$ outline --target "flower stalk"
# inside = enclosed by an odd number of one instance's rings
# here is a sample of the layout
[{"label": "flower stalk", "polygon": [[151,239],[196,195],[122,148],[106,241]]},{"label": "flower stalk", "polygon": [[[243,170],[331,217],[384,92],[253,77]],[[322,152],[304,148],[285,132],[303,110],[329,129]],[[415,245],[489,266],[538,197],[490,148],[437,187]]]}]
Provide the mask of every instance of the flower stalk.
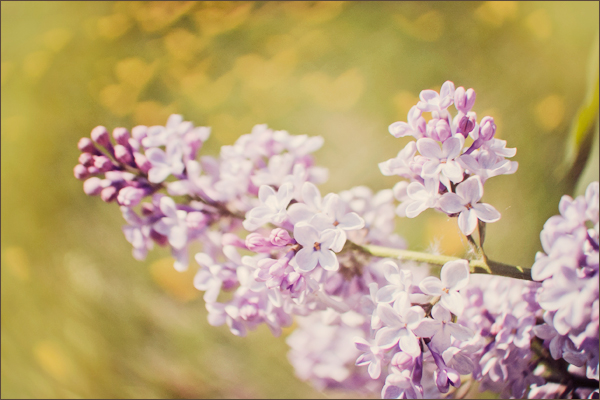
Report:
[{"label": "flower stalk", "polygon": [[[430,264],[442,266],[446,263],[452,261],[458,260],[461,258],[444,255],[439,255],[422,252],[384,247],[375,245],[353,245],[360,250],[373,256],[386,258],[385,257],[423,262]],[[475,259],[469,261],[470,273],[482,273],[519,279],[526,280],[532,280],[530,269],[502,263],[487,259]]]}]

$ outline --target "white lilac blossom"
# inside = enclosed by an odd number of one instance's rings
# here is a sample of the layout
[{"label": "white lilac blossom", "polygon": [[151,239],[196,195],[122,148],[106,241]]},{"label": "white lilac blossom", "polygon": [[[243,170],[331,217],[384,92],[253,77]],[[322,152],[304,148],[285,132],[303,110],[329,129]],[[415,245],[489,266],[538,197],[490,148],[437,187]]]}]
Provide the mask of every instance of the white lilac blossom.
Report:
[{"label": "white lilac blossom", "polygon": [[[193,258],[197,270],[193,285],[202,292],[210,325],[226,325],[233,335],[243,336],[264,323],[276,337],[296,322],[286,341],[290,347],[288,357],[299,378],[310,381],[316,388],[352,390],[368,396],[379,392],[383,398],[448,398],[460,394],[461,383],[477,381],[481,390],[492,390],[504,397],[598,397],[598,271],[599,267],[598,182],[591,184],[584,195],[574,199],[564,196],[559,205],[560,215],[549,218],[540,236],[544,252],[537,253],[531,273],[487,260],[481,246],[471,260],[408,251],[404,239],[394,232],[394,214],[414,218],[430,207],[457,219],[461,232],[470,238],[476,227],[499,220],[500,214],[493,206],[481,202],[484,184],[495,176],[515,173],[519,165],[510,159],[517,152],[496,136],[500,131],[491,116],[479,119],[473,110],[476,92],[446,81],[439,92],[424,90],[406,120],[391,124],[388,131],[395,137],[413,137],[395,157],[378,165],[384,175],[404,178],[392,187],[375,193],[363,185],[322,196],[317,184],[326,181],[328,171],[316,165],[312,154],[323,145],[322,137],[297,136],[259,124],[231,145],[222,147],[218,157],[197,154],[211,133],[209,127],[196,127],[179,115],[170,116],[165,126],[114,128],[112,141],[106,127],[99,126],[77,144],[81,153],[73,173],[83,182],[84,193],[118,204],[127,224],[122,228],[126,239],[132,244],[134,258],[142,260],[155,244],[169,248],[175,260],[174,267],[180,271],[190,267],[188,251],[197,242],[203,247]],[[439,278],[430,275],[428,262],[442,266]],[[470,274],[479,267],[497,276]],[[454,117],[448,108],[455,105]]]}]

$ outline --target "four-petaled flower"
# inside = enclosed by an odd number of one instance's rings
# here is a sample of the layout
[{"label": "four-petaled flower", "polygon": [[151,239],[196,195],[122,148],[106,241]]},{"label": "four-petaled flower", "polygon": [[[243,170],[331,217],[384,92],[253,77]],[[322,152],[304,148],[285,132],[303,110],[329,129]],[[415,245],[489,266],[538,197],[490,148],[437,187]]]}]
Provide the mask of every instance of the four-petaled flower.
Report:
[{"label": "four-petaled flower", "polygon": [[456,260],[448,262],[442,267],[441,274],[441,280],[435,277],[427,277],[420,282],[419,287],[425,294],[436,296],[440,296],[440,304],[445,308],[453,313],[457,316],[461,314],[464,308],[464,302],[463,297],[457,292],[468,284],[469,278],[469,270],[468,261],[464,260]]},{"label": "four-petaled flower", "polygon": [[456,188],[456,193],[447,193],[443,195],[439,201],[440,208],[447,213],[452,214],[459,213],[458,220],[458,224],[461,231],[467,236],[472,234],[476,228],[478,219],[489,223],[499,221],[501,214],[492,206],[485,203],[478,203],[483,194],[483,186],[478,176],[473,176],[459,184]]},{"label": "four-petaled flower", "polygon": [[330,250],[333,245],[336,238],[336,230],[330,229],[320,232],[314,227],[306,223],[295,224],[294,231],[294,237],[297,242],[303,246],[296,255],[295,260],[300,270],[305,272],[312,271],[318,264],[323,268],[330,271],[337,271],[339,267],[339,262],[334,252]]}]

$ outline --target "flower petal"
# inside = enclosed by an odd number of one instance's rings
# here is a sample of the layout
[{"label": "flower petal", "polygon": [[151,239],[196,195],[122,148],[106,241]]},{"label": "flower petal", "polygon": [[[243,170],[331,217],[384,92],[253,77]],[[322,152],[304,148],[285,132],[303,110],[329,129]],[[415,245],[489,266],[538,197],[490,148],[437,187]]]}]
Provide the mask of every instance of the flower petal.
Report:
[{"label": "flower petal", "polygon": [[478,202],[481,198],[483,194],[483,186],[479,177],[480,176],[472,176],[458,185],[456,188],[456,193],[464,199],[468,203],[474,204]]},{"label": "flower petal", "polygon": [[439,278],[429,276],[431,277],[427,277],[420,282],[419,287],[424,293],[430,295],[437,296],[441,295],[443,286]]},{"label": "flower petal", "polygon": [[323,250],[316,252],[318,255],[318,260],[321,267],[329,271],[337,271],[339,268],[339,263],[337,258],[334,252],[330,250]]},{"label": "flower petal", "polygon": [[442,151],[437,141],[430,138],[422,138],[417,141],[416,145],[420,154],[426,157],[440,160],[439,159],[443,158]]},{"label": "flower petal", "polygon": [[461,197],[454,193],[446,193],[440,198],[439,203],[440,206],[444,212],[451,214],[457,213],[466,210],[464,201]]},{"label": "flower petal", "polygon": [[443,286],[450,290],[459,290],[463,288],[468,284],[469,278],[469,265],[467,260],[460,259],[462,260],[457,260],[448,262],[442,267],[441,274],[441,281]]},{"label": "flower petal", "polygon": [[303,223],[295,225],[294,230],[294,239],[303,246],[312,248],[315,242],[319,242],[319,234],[317,230],[312,226],[308,224]]},{"label": "flower petal", "polygon": [[500,219],[501,215],[494,207],[488,204],[484,203],[479,203],[472,206],[478,218],[483,221],[489,223],[498,221]]},{"label": "flower petal", "polygon": [[319,260],[319,256],[317,252],[314,251],[312,247],[309,248],[305,247],[298,251],[295,257],[297,263],[300,270],[305,272],[312,271],[316,267]]},{"label": "flower petal", "polygon": [[466,209],[459,214],[458,220],[458,224],[460,229],[466,236],[471,235],[474,231],[477,225],[477,220],[478,222],[477,216],[473,209]]}]

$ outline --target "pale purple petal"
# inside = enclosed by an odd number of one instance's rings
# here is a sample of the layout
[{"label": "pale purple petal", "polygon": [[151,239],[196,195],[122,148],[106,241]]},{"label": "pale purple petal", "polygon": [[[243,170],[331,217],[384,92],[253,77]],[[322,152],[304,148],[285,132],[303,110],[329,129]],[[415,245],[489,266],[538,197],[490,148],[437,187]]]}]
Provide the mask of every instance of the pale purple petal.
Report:
[{"label": "pale purple petal", "polygon": [[451,291],[448,293],[443,293],[440,300],[440,304],[459,317],[461,315],[464,308],[464,300],[461,294],[455,291]]},{"label": "pale purple petal", "polygon": [[474,336],[474,332],[469,328],[456,323],[448,323],[447,328],[452,336],[458,340],[465,341],[470,340]]},{"label": "pale purple petal", "polygon": [[441,281],[438,278],[429,276],[431,277],[427,277],[420,282],[419,287],[424,293],[430,295],[437,296],[441,295],[443,286]]},{"label": "pale purple petal", "polygon": [[411,218],[413,218],[419,215],[420,213],[429,208],[427,204],[423,202],[416,200],[409,203],[405,210],[406,217]]},{"label": "pale purple petal", "polygon": [[416,337],[412,332],[407,329],[402,329],[399,333],[399,346],[401,349],[403,351],[414,357],[418,356],[421,352],[418,341]]},{"label": "pale purple petal", "polygon": [[468,284],[469,278],[469,265],[467,260],[460,259],[462,260],[457,260],[448,262],[442,267],[441,274],[441,279],[442,285],[446,288],[450,290],[459,290],[463,288]]},{"label": "pale purple petal", "polygon": [[483,194],[483,187],[479,177],[474,175],[473,177],[469,178],[458,185],[456,189],[456,193],[464,199],[468,203],[474,204],[478,202],[481,198]]},{"label": "pale purple petal", "polygon": [[318,242],[319,238],[319,234],[316,229],[312,226],[307,224],[302,224],[294,226],[294,236],[295,240],[303,246],[312,248],[315,242]]},{"label": "pale purple petal", "polygon": [[266,203],[267,199],[272,196],[276,196],[276,194],[274,190],[271,186],[267,185],[261,185],[259,189],[259,191],[258,195],[259,199],[263,204]]},{"label": "pale purple petal", "polygon": [[488,204],[484,203],[479,203],[472,206],[478,218],[482,221],[490,223],[498,221],[500,219],[501,215],[494,207]]},{"label": "pale purple petal", "polygon": [[466,210],[464,201],[461,197],[454,193],[445,193],[440,199],[439,204],[443,211],[450,214],[457,213]]},{"label": "pale purple petal", "polygon": [[436,334],[440,328],[440,322],[433,320],[429,318],[424,318],[420,323],[413,331],[417,336],[430,338]]},{"label": "pale purple petal", "polygon": [[443,158],[442,151],[437,141],[430,138],[422,138],[417,141],[416,146],[421,155],[426,156],[424,157],[439,159]]},{"label": "pale purple petal", "polygon": [[398,343],[400,336],[400,332],[397,328],[383,327],[377,333],[375,339],[377,346],[378,346],[384,349],[388,349],[394,346]]},{"label": "pale purple petal", "polygon": [[344,215],[339,221],[338,228],[346,230],[351,230],[362,229],[365,225],[364,219],[354,212],[351,212]]},{"label": "pale purple petal", "polygon": [[298,251],[295,258],[299,268],[303,271],[307,272],[312,270],[316,267],[319,260],[319,254],[314,251],[312,247],[309,248],[305,247]]},{"label": "pale purple petal", "polygon": [[461,231],[467,236],[472,234],[476,228],[478,219],[476,214],[473,209],[468,209],[461,212],[458,218],[458,224]]},{"label": "pale purple petal", "polygon": [[335,254],[330,250],[323,250],[316,252],[318,255],[318,260],[321,267],[327,270],[332,271],[337,271],[339,268],[339,263],[337,258]]},{"label": "pale purple petal", "polygon": [[413,129],[405,122],[401,121],[400,121],[392,123],[388,128],[388,130],[394,137],[398,138],[403,137],[409,135],[413,135],[414,133]]}]

